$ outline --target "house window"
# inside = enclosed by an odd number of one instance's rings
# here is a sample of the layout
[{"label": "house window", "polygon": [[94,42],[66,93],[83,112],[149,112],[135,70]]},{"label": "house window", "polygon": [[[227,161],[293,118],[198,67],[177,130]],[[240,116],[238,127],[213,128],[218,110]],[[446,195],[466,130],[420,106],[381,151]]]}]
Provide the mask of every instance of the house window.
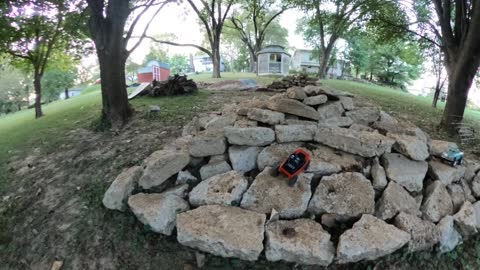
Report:
[{"label": "house window", "polygon": [[281,54],[270,54],[270,62],[281,62]]}]

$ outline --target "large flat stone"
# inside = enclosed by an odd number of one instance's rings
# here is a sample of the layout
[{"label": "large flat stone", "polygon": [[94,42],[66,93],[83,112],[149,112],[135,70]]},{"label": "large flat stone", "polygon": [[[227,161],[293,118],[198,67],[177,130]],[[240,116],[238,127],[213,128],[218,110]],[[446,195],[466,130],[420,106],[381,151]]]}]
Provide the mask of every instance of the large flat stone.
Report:
[{"label": "large flat stone", "polygon": [[363,214],[373,214],[375,210],[374,207],[375,202],[374,199],[375,194],[372,186],[369,180],[359,173],[341,173],[334,175],[323,177],[320,182],[308,207],[309,212],[316,214],[330,213],[346,219],[359,217]]},{"label": "large flat stone", "polygon": [[358,108],[348,111],[345,115],[349,117],[356,123],[369,126],[368,125],[380,119],[380,109],[377,107],[360,107],[362,108]]},{"label": "large flat stone", "polygon": [[225,257],[233,257],[251,261],[257,260],[263,249],[265,215],[235,207],[231,207],[216,205],[206,205],[187,212],[182,213],[177,216],[177,239],[181,244],[220,256]]},{"label": "large flat stone", "polygon": [[437,230],[439,231],[440,235],[439,243],[437,248],[440,253],[445,253],[454,250],[457,245],[462,242],[462,238],[460,234],[454,226],[454,218],[449,215],[442,218],[437,225]]},{"label": "large flat stone", "polygon": [[330,175],[336,173],[338,173],[342,171],[342,167],[338,164],[334,164],[320,160],[321,159],[312,158],[306,172],[313,173],[315,178],[316,177]]},{"label": "large flat stone", "polygon": [[322,127],[349,127],[353,124],[353,120],[351,118],[342,116],[338,116],[340,117],[334,117],[326,119],[323,119],[319,120],[319,126]]},{"label": "large flat stone", "polygon": [[177,173],[189,164],[190,160],[190,156],[187,152],[183,151],[176,151],[171,149],[169,150],[160,150],[153,153],[148,157],[144,161],[145,166],[144,171],[142,176],[139,180],[139,184],[141,188],[148,189],[155,186],[160,185],[165,182],[168,178]]},{"label": "large flat stone", "polygon": [[359,155],[365,157],[369,157],[380,156],[386,152],[390,152],[394,141],[380,134],[376,133],[365,132],[342,128],[328,128],[320,127],[317,131],[314,138],[315,141],[334,148],[350,153]]},{"label": "large flat stone", "polygon": [[161,233],[167,235],[171,235],[176,223],[176,217],[178,213],[188,210],[189,206],[187,202],[180,197],[175,195],[154,193],[150,194],[140,193],[131,196],[128,200],[128,205],[139,221],[148,226],[155,232]]},{"label": "large flat stone", "polygon": [[221,154],[225,153],[227,146],[226,141],[222,133],[215,134],[204,134],[198,135],[192,138],[189,147],[189,152],[191,156],[196,157],[204,157]]},{"label": "large flat stone", "polygon": [[380,191],[384,190],[388,183],[386,176],[386,174],[385,170],[382,165],[381,167],[378,157],[373,160],[372,169],[371,167],[372,184],[375,190]]},{"label": "large flat stone", "polygon": [[287,89],[286,94],[288,98],[299,100],[304,100],[307,96],[302,87],[295,86]]},{"label": "large flat stone", "polygon": [[239,204],[243,194],[246,190],[248,186],[248,181],[236,171],[230,171],[225,173],[216,175],[201,182],[193,188],[189,195],[189,201],[192,206],[197,206],[209,204],[214,204],[230,206]]},{"label": "large flat stone", "polygon": [[128,198],[132,193],[138,180],[141,176],[143,172],[143,168],[140,166],[135,166],[125,170],[119,175],[116,178],[109,187],[105,193],[102,202],[105,207],[109,209],[123,211],[126,209],[127,203]]},{"label": "large flat stone", "polygon": [[249,109],[247,114],[248,118],[256,121],[272,125],[277,124],[278,124],[284,121],[285,117],[286,116],[282,113],[274,111],[262,109],[254,108],[250,108],[252,109]]},{"label": "large flat stone", "polygon": [[303,103],[307,105],[312,106],[323,104],[327,102],[328,100],[327,96],[325,95],[316,95],[318,96],[313,96],[303,99]]},{"label": "large flat stone", "polygon": [[213,176],[220,174],[222,174],[231,170],[232,169],[230,165],[225,161],[220,161],[218,162],[210,162],[200,168],[200,172],[201,180],[205,180]]},{"label": "large flat stone", "polygon": [[266,256],[268,261],[277,261],[282,260],[302,264],[327,266],[333,261],[335,249],[330,239],[330,234],[323,230],[322,226],[313,220],[307,219],[299,219],[291,221],[282,220],[271,222],[266,226]]},{"label": "large flat stone", "polygon": [[311,107],[308,106],[299,101],[291,99],[285,98],[271,98],[267,103],[267,107],[271,110],[280,112],[287,113],[303,117],[319,121],[320,117],[317,111]]},{"label": "large flat stone", "polygon": [[325,104],[319,106],[317,110],[319,115],[320,115],[320,119],[325,119],[341,117],[344,112],[343,104],[339,101],[332,101],[334,102],[329,102]]},{"label": "large flat stone", "polygon": [[294,142],[303,141],[312,141],[317,128],[311,125],[276,125],[275,128],[276,140],[280,143]]},{"label": "large flat stone", "polygon": [[408,190],[412,192],[417,192],[423,190],[423,181],[425,177],[428,170],[428,163],[424,161],[414,161],[407,158],[402,155],[394,153],[388,153],[382,156],[382,162],[384,166],[386,172],[387,178],[396,182],[404,187]]},{"label": "large flat stone", "polygon": [[311,190],[310,185],[313,175],[308,173],[303,173],[298,176],[297,182],[292,188],[288,184],[288,180],[284,175],[272,176],[272,167],[266,167],[255,179],[253,183],[244,195],[240,205],[243,208],[262,213],[270,213],[274,208],[279,214],[281,218],[292,218],[299,217],[306,211],[311,195]]},{"label": "large flat stone", "polygon": [[312,149],[313,159],[317,159],[321,161],[329,163],[335,166],[340,166],[341,170],[352,171],[360,171],[363,167],[365,160],[362,156],[355,155],[341,151],[322,145],[317,144],[315,145],[310,145],[315,148]]},{"label": "large flat stone", "polygon": [[410,234],[403,231],[371,215],[363,215],[361,219],[353,225],[353,228],[346,231],[341,235],[337,248],[337,259],[339,263],[346,263],[357,262],[363,260],[373,260],[392,253],[399,249],[409,242],[410,238]]},{"label": "large flat stone", "polygon": [[234,145],[229,147],[229,158],[231,162],[233,169],[240,172],[244,173],[252,170],[257,167],[257,160],[259,153],[264,149],[256,146],[236,146]]},{"label": "large flat stone", "polygon": [[412,252],[431,249],[435,245],[440,241],[440,232],[433,222],[426,221],[416,216],[401,212],[395,218],[394,223],[396,227],[410,234],[411,238],[408,244],[408,251]]},{"label": "large flat stone", "polygon": [[387,136],[392,138],[397,142],[393,145],[393,149],[398,152],[414,160],[422,161],[428,158],[429,156],[428,146],[426,142],[422,140],[415,136],[411,136],[402,134],[389,133]]},{"label": "large flat stone", "polygon": [[227,127],[225,130],[225,135],[229,143],[235,145],[261,146],[267,145],[272,143],[275,139],[275,133],[272,129],[264,127],[237,128]]},{"label": "large flat stone", "polygon": [[458,148],[457,144],[453,142],[451,142],[440,140],[431,140],[430,145],[430,151],[431,155],[436,156],[441,158],[443,152],[449,151],[447,150],[450,148]]},{"label": "large flat stone", "polygon": [[470,202],[466,201],[457,213],[453,216],[455,224],[458,229],[460,233],[465,239],[477,233],[477,220],[475,210],[473,206]]},{"label": "large flat stone", "polygon": [[381,197],[376,204],[376,216],[384,220],[390,219],[399,213],[402,212],[419,216],[421,216],[421,213],[418,208],[416,201],[404,188],[391,180],[387,187],[384,191]]},{"label": "large flat stone", "polygon": [[459,166],[453,167],[451,166],[436,160],[431,160],[429,163],[429,172],[433,179],[438,180],[440,180],[444,185],[448,185],[454,182],[458,181],[464,176],[465,172],[465,167],[463,166]]},{"label": "large flat stone", "polygon": [[440,221],[444,216],[451,215],[453,211],[453,204],[449,194],[445,186],[441,181],[435,181],[426,188],[425,193],[426,195],[420,210],[423,212],[424,219],[434,222]]}]

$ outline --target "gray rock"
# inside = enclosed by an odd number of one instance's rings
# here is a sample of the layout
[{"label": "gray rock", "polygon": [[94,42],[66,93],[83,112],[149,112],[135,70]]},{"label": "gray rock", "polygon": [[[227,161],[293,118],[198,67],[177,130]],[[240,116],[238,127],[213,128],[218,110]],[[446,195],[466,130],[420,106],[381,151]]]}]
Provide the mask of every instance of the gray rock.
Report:
[{"label": "gray rock", "polygon": [[431,176],[434,180],[440,180],[444,185],[448,185],[454,182],[458,181],[464,176],[465,172],[465,167],[463,166],[459,166],[453,167],[436,160],[432,160],[430,161],[429,162],[429,172]]},{"label": "gray rock", "polygon": [[191,140],[189,148],[189,152],[191,156],[196,157],[203,157],[222,154],[225,153],[227,146],[226,141],[222,133],[218,133],[216,134],[204,134],[196,136]]},{"label": "gray rock", "polygon": [[408,244],[408,251],[411,252],[426,250],[431,249],[436,244],[440,241],[440,232],[435,225],[431,222],[423,220],[416,216],[402,212],[396,216],[394,221],[394,225],[398,228],[410,234],[411,239]]},{"label": "gray rock", "polygon": [[216,204],[229,206],[234,205],[238,205],[242,197],[248,186],[248,181],[236,171],[230,171],[225,173],[213,176],[201,182],[193,188],[189,195],[189,201],[192,206],[197,206],[209,204]]},{"label": "gray rock", "polygon": [[239,119],[241,120],[237,120],[234,124],[234,127],[239,128],[257,127],[259,122],[246,119]]},{"label": "gray rock", "polygon": [[186,171],[180,171],[177,176],[177,179],[175,183],[176,185],[187,184],[194,184],[198,182],[198,179],[189,172],[190,171],[184,170]]},{"label": "gray rock", "polygon": [[477,233],[477,219],[475,214],[475,210],[473,206],[470,202],[466,201],[457,213],[453,216],[455,224],[458,230],[463,237],[465,239]]},{"label": "gray rock", "polygon": [[475,197],[474,197],[471,189],[469,184],[466,179],[461,179],[459,183],[462,187],[465,197],[466,200],[472,202],[470,203],[474,203],[476,201]]},{"label": "gray rock", "polygon": [[450,147],[454,148],[458,148],[457,144],[453,142],[451,142],[440,140],[431,140],[430,145],[430,151],[431,155],[436,156],[441,158],[442,153],[448,151],[448,150]]},{"label": "gray rock", "polygon": [[342,104],[344,109],[347,111],[349,111],[355,109],[354,103],[352,98],[350,97],[344,96],[340,96],[339,99]]},{"label": "gray rock", "polygon": [[480,202],[476,202],[473,204],[474,212],[475,210],[476,224],[476,228],[479,229],[480,229]]},{"label": "gray rock", "polygon": [[293,262],[301,264],[327,266],[333,261],[335,249],[330,239],[330,234],[324,230],[320,224],[310,219],[299,219],[291,221],[283,220],[269,223],[266,227],[266,242],[265,253],[268,261],[276,261],[283,260],[289,262]]},{"label": "gray rock", "polygon": [[231,207],[216,205],[207,205],[179,214],[177,218],[177,241],[183,245],[198,249],[218,256],[239,258],[243,260],[255,261],[263,250],[264,228],[266,217],[265,215],[246,210],[241,209],[237,207]]},{"label": "gray rock", "polygon": [[322,93],[322,89],[321,91],[320,87],[311,85],[308,85],[303,88],[305,94],[306,92],[307,96],[316,96],[321,94]]},{"label": "gray rock", "polygon": [[326,128],[320,127],[317,131],[314,138],[315,141],[334,148],[350,153],[359,155],[365,157],[369,157],[380,156],[386,152],[390,152],[394,141],[378,133],[363,132],[342,128]]},{"label": "gray rock", "polygon": [[165,150],[160,150],[153,153],[148,157],[144,161],[145,166],[144,171],[142,176],[139,180],[139,184],[141,188],[148,189],[152,187],[161,185],[163,183],[170,177],[177,173],[189,164],[190,160],[190,156],[187,152],[183,151]]},{"label": "gray rock", "polygon": [[318,122],[310,121],[306,120],[292,119],[287,119],[281,124],[288,125],[308,125],[316,127],[318,126]]},{"label": "gray rock", "polygon": [[282,143],[302,141],[312,141],[314,135],[317,128],[311,125],[275,125],[275,131],[277,142]]},{"label": "gray rock", "polygon": [[376,204],[376,216],[383,220],[391,219],[400,212],[404,212],[412,215],[421,216],[421,213],[418,209],[417,202],[404,188],[393,181],[391,181]]},{"label": "gray rock", "polygon": [[359,171],[362,169],[365,162],[365,159],[362,157],[341,151],[326,146],[320,145],[310,145],[315,148],[312,151],[312,155],[313,153],[312,159],[317,159],[321,161],[329,163],[336,166],[341,166],[342,170],[351,171]]},{"label": "gray rock", "polygon": [[341,117],[336,117],[325,119],[319,120],[319,126],[324,127],[349,127],[353,124],[353,120],[351,118],[347,117],[339,116]]},{"label": "gray rock", "polygon": [[364,214],[373,214],[375,210],[374,191],[372,186],[369,180],[359,173],[341,173],[322,178],[318,186],[308,207],[309,212],[316,214],[332,213],[344,219],[348,219],[358,217]]},{"label": "gray rock", "polygon": [[342,169],[341,165],[337,164],[333,164],[328,162],[323,161],[319,159],[313,158],[315,159],[311,159],[310,164],[306,170],[306,172],[313,173],[315,178],[316,177],[330,175],[336,173],[338,173],[342,171]]},{"label": "gray rock", "polygon": [[477,198],[479,198],[480,196],[480,173],[478,173],[473,180],[471,184],[471,189],[473,193],[473,195]]},{"label": "gray rock", "polygon": [[369,126],[368,125],[380,119],[380,109],[377,107],[360,107],[362,108],[357,108],[353,110],[346,112],[346,116],[350,117],[354,122],[360,124]]},{"label": "gray rock", "polygon": [[476,175],[480,170],[480,162],[473,160],[468,159],[464,159],[464,164],[466,168],[464,179],[469,183],[473,180]]},{"label": "gray rock", "polygon": [[422,213],[423,211],[424,219],[434,222],[437,222],[445,216],[452,214],[453,210],[453,204],[449,194],[442,182],[438,181],[435,181],[426,188],[425,193],[426,194],[421,208]]},{"label": "gray rock", "polygon": [[187,185],[189,184],[180,184],[182,185],[177,185],[166,190],[161,193],[161,194],[166,195],[175,195],[182,198],[185,198],[188,193],[189,186]]},{"label": "gray rock", "polygon": [[181,198],[175,195],[168,195],[155,193],[151,194],[139,193],[128,198],[128,205],[139,221],[146,225],[150,226],[153,231],[167,235],[171,235],[176,223],[176,218],[177,214],[189,209],[188,203]]},{"label": "gray rock", "polygon": [[341,235],[337,248],[337,261],[342,264],[345,263],[357,262],[363,260],[373,260],[392,253],[399,249],[409,242],[410,238],[410,234],[403,231],[371,215],[363,215],[361,219],[353,225],[353,228],[346,231]]},{"label": "gray rock", "polygon": [[465,193],[462,187],[462,185],[458,184],[451,184],[446,187],[449,194],[452,200],[453,206],[453,212],[457,212],[461,207],[466,200]]},{"label": "gray rock", "polygon": [[200,128],[199,118],[195,116],[190,122],[185,125],[182,131],[182,136],[195,135],[200,131],[201,127]]},{"label": "gray rock", "polygon": [[238,145],[261,146],[267,145],[272,143],[275,139],[275,133],[272,129],[263,127],[240,128],[236,128],[226,127],[225,130],[225,134],[230,144]]},{"label": "gray rock", "polygon": [[141,177],[143,170],[141,166],[135,166],[125,170],[119,175],[116,178],[109,187],[105,193],[102,201],[104,206],[109,209],[123,211],[126,209],[128,197],[131,195],[139,178]]},{"label": "gray rock", "polygon": [[357,131],[373,132],[377,132],[378,134],[378,131],[368,126],[355,123],[353,123],[349,128],[349,129]]},{"label": "gray rock", "polygon": [[231,170],[233,170],[232,169],[229,164],[225,161],[220,161],[222,162],[211,162],[205,165],[200,168],[200,176],[202,180],[205,180],[213,176],[220,174],[222,174]]},{"label": "gray rock", "polygon": [[225,154],[215,155],[210,157],[209,162],[209,163],[213,163],[218,162],[226,161],[230,160],[228,159],[228,155],[227,153],[223,153]]},{"label": "gray rock", "polygon": [[[259,170],[263,170],[265,167],[270,166],[272,167],[279,166],[281,162],[297,149],[302,147],[302,143],[287,143],[283,144],[273,144],[264,148],[258,156],[257,162],[257,166]],[[302,149],[305,150],[307,149]]]},{"label": "gray rock", "polygon": [[318,96],[313,96],[303,99],[303,103],[310,106],[314,106],[323,104],[327,102],[328,100],[327,96],[325,95],[316,95]]},{"label": "gray rock", "polygon": [[249,108],[247,115],[249,119],[268,124],[272,125],[277,124],[278,124],[284,121],[285,117],[286,116],[282,113],[274,111],[262,109],[255,108],[251,108],[250,110]]},{"label": "gray rock", "polygon": [[211,120],[206,123],[205,128],[208,129],[222,129],[225,127],[233,126],[236,120],[236,115],[234,114],[225,114],[227,115],[217,116],[213,117]]},{"label": "gray rock", "polygon": [[253,146],[236,146],[234,145],[229,148],[229,158],[231,162],[233,169],[242,173],[245,173],[254,169],[257,167],[257,159],[259,154],[264,148]]},{"label": "gray rock", "polygon": [[320,117],[317,111],[311,107],[308,106],[299,101],[291,99],[285,98],[271,98],[267,103],[268,109],[285,113],[287,113],[307,118],[319,121]]},{"label": "gray rock", "polygon": [[327,119],[332,118],[341,117],[344,112],[343,104],[339,101],[332,101],[334,102],[329,102],[320,106],[319,106],[317,110],[320,117],[320,119]]},{"label": "gray rock", "polygon": [[409,136],[409,135],[389,133],[387,136],[395,140],[397,142],[393,145],[393,149],[402,154],[414,160],[422,161],[428,158],[429,156],[428,146],[426,142],[419,139],[415,136]]},{"label": "gray rock", "polygon": [[444,253],[449,252],[455,249],[455,248],[462,240],[460,233],[455,229],[454,224],[454,218],[449,215],[442,218],[436,226],[440,234],[440,238],[438,248],[439,253]]},{"label": "gray rock", "polygon": [[307,96],[304,91],[302,87],[295,86],[287,89],[286,93],[288,98],[300,100],[304,100]]},{"label": "gray rock", "polygon": [[382,156],[382,162],[384,166],[386,173],[388,179],[394,181],[403,186],[408,190],[412,192],[417,192],[423,190],[423,181],[426,175],[428,168],[428,163],[424,161],[414,161],[407,158],[399,154],[392,153],[388,153]]},{"label": "gray rock", "polygon": [[371,170],[372,182],[373,187],[375,190],[382,191],[387,186],[388,182],[387,183],[386,173],[384,169],[380,164],[378,158],[375,158],[373,162]]},{"label": "gray rock", "polygon": [[384,134],[388,133],[392,134],[392,133],[408,135],[417,137],[418,139],[427,143],[429,142],[429,140],[428,135],[416,126],[408,122],[402,122],[394,123],[382,121],[376,121],[370,126],[378,130]]},{"label": "gray rock", "polygon": [[379,121],[393,125],[398,124],[398,120],[394,118],[394,117],[382,110],[380,112],[380,117]]},{"label": "gray rock", "polygon": [[272,208],[279,212],[280,218],[292,218],[299,217],[306,211],[311,195],[311,190],[310,185],[313,175],[308,173],[303,173],[298,176],[297,182],[292,188],[288,184],[288,180],[283,174],[276,177],[272,176],[272,167],[266,167],[255,179],[255,180],[248,190],[244,194],[240,206],[243,208],[262,213],[270,213]]}]

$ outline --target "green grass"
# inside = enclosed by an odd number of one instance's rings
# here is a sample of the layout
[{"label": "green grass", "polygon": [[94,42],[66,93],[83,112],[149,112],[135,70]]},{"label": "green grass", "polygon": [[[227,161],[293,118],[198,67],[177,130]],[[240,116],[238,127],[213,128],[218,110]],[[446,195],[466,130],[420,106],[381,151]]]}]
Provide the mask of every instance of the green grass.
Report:
[{"label": "green grass", "polygon": [[282,78],[279,76],[258,76],[254,73],[234,72],[225,72],[221,73],[221,78],[212,78],[212,73],[205,73],[207,72],[198,74],[188,75],[188,78],[192,79],[195,81],[199,82],[212,83],[220,81],[228,80],[245,79],[253,79],[258,83],[262,85],[266,85],[279,78]]}]

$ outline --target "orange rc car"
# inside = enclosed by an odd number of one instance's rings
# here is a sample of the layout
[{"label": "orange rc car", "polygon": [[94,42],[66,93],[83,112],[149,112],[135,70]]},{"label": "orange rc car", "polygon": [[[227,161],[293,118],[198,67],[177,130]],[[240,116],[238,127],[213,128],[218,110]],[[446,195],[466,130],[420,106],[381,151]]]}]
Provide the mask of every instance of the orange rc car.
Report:
[{"label": "orange rc car", "polygon": [[296,182],[299,174],[306,170],[309,166],[311,157],[307,152],[301,149],[297,149],[285,160],[281,164],[281,165],[275,168],[272,173],[274,176],[278,176],[281,173],[287,176],[289,181],[288,182],[288,186],[293,186]]}]

